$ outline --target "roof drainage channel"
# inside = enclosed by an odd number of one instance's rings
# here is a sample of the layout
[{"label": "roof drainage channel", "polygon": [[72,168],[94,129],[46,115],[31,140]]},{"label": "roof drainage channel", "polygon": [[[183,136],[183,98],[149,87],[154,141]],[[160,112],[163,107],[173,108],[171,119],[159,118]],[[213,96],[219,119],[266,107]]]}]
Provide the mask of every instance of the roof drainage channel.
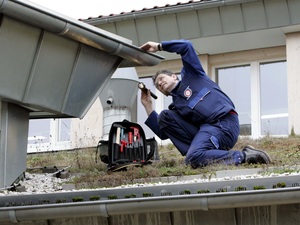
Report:
[{"label": "roof drainage channel", "polygon": [[[93,216],[98,215],[105,216],[125,214],[153,212],[181,211],[184,210],[205,210],[255,206],[298,203],[300,198],[300,175],[293,175],[289,176],[285,176],[265,178],[211,182],[180,184],[159,185],[130,188],[111,188],[98,190],[63,192],[49,194],[45,194],[9,196],[0,197],[1,202],[0,209],[0,221],[20,221],[67,217],[82,216]],[[99,200],[92,201],[91,198],[99,195]],[[73,202],[75,198],[81,198],[82,202]],[[263,187],[267,189],[257,190],[253,187]],[[276,185],[285,183],[284,187]],[[200,194],[199,190],[204,190],[203,194]]]},{"label": "roof drainage channel", "polygon": [[52,219],[76,217],[98,216],[102,216],[106,217],[115,215],[119,215],[156,212],[168,212],[192,210],[200,210],[221,209],[273,205],[299,203],[300,191],[300,187],[297,188],[276,189],[268,190],[252,191],[223,193],[219,193],[198,195],[194,194],[189,195],[169,196],[128,199],[82,202],[59,204],[50,204],[29,206],[0,208],[0,222],[6,221],[17,222],[33,220]]}]

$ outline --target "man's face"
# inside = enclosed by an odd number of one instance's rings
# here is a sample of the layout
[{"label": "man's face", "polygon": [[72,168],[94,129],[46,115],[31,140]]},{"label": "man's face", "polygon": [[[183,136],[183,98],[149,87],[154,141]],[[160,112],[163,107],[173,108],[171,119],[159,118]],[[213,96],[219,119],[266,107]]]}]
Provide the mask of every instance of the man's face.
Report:
[{"label": "man's face", "polygon": [[172,74],[171,76],[166,74],[160,74],[156,77],[155,81],[155,85],[157,89],[165,95],[168,96],[174,88],[176,85],[178,81],[177,76],[176,74]]}]

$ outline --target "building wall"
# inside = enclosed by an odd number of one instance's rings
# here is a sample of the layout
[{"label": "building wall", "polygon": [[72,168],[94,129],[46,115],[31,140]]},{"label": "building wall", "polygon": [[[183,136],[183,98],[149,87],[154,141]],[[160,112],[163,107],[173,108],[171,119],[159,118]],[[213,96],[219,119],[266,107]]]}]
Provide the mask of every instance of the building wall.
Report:
[{"label": "building wall", "polygon": [[296,134],[300,134],[300,123],[299,116],[300,94],[300,40],[300,32],[295,33],[291,33],[286,35],[287,54],[288,72],[288,93],[289,99],[288,97],[289,111],[289,129],[291,130],[293,129]]},{"label": "building wall", "polygon": [[[251,61],[264,60],[271,60],[286,59],[286,46],[280,46],[278,47],[266,48],[249,50],[245,51],[225,53],[221,54],[211,55],[200,55],[199,58],[200,59],[204,69],[208,75],[212,76],[214,68],[220,66],[237,65],[245,63],[250,63]],[[144,77],[151,76],[157,71],[163,69],[168,69],[176,73],[179,73],[182,67],[181,60],[177,59],[178,60],[168,60],[164,61],[157,66],[149,67],[140,67],[136,68],[138,73],[139,77]]]},{"label": "building wall", "polygon": [[71,136],[72,148],[78,148],[96,146],[102,135],[103,117],[103,111],[101,103],[99,99],[99,97],[92,106],[91,108],[83,119],[72,119],[71,128]]}]

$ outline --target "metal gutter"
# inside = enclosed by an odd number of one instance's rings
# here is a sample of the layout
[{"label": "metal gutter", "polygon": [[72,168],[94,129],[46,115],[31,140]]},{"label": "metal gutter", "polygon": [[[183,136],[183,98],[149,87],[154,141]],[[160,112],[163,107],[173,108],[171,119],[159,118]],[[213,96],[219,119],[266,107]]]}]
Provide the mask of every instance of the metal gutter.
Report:
[{"label": "metal gutter", "polygon": [[174,5],[162,7],[143,10],[130,12],[116,15],[85,19],[80,20],[92,25],[97,25],[116,22],[135,19],[139,19],[141,18],[158,16],[177,13],[181,13],[186,11],[199,10],[209,8],[219,7],[250,2],[255,2],[259,0],[211,0],[209,1],[200,1],[189,3],[185,3]]},{"label": "metal gutter", "polygon": [[90,25],[67,17],[55,12],[49,10],[30,2],[19,0],[0,0],[0,13],[15,19],[23,21],[34,26],[39,27],[58,35],[75,40],[82,43],[115,55],[117,55],[128,61],[122,64],[122,66],[150,66],[157,65],[163,58],[163,57],[143,51],[138,46],[133,46],[131,41],[127,39]]},{"label": "metal gutter", "polygon": [[[109,216],[155,212],[166,212],[185,211],[200,210],[207,211],[217,209],[223,209],[274,205],[293,204],[300,203],[300,190],[299,175],[293,175],[289,176],[284,176],[260,178],[248,179],[238,179],[219,181],[196,182],[180,184],[169,184],[148,186],[111,188],[96,190],[84,191],[86,190],[43,194],[8,196],[4,196],[0,197],[0,223],[6,221],[17,222],[33,220],[96,216],[109,217]],[[72,198],[79,196],[86,201],[78,202],[72,202]],[[274,188],[274,184],[285,183],[287,187],[281,188]],[[251,189],[251,187],[263,185],[266,189],[258,190]],[[89,200],[91,196],[101,196],[101,199],[94,201]],[[228,192],[216,192],[219,187],[228,189]],[[210,190],[210,192],[201,194],[197,193],[198,189],[205,190]],[[236,187],[247,187],[248,189],[244,191],[236,191]],[[190,190],[190,194],[181,194],[181,190]],[[124,196],[134,194],[138,197],[135,198],[127,198]],[[104,196],[118,196],[118,199],[109,199]],[[153,193],[152,197],[143,197],[145,193]],[[60,199],[65,199],[66,203],[56,203]]]},{"label": "metal gutter", "polygon": [[203,194],[182,195],[176,196],[150,197],[129,199],[98,201],[75,203],[53,204],[33,206],[14,207],[0,208],[0,222],[5,222],[9,221],[14,222],[20,222],[34,220],[52,219],[76,217],[98,216],[107,217],[115,215],[118,215],[155,212],[169,212],[176,211],[199,210],[223,209],[244,207],[263,206],[269,205],[288,204],[299,203],[300,195],[300,187],[293,188],[266,190],[238,192],[225,193]]}]

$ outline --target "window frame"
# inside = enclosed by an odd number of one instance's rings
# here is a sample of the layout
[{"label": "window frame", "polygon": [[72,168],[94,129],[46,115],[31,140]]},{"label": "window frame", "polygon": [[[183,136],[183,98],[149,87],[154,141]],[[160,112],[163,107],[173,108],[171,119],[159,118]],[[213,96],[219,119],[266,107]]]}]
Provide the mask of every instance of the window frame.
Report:
[{"label": "window frame", "polygon": [[[57,119],[48,119],[50,124],[49,133],[49,142],[45,142],[41,139],[38,137],[28,137],[28,141],[30,139],[34,139],[35,141],[36,142],[27,145],[27,153],[45,152],[52,151],[57,151],[61,150],[72,149],[72,138],[75,138],[70,136],[71,140],[65,141],[59,141],[60,129],[61,123],[64,118],[61,118]],[[72,120],[71,118],[70,124],[72,124]]]},{"label": "window frame", "polygon": [[[251,96],[251,138],[257,139],[266,136],[261,133],[261,120],[263,116],[261,114],[261,100],[260,95],[261,97],[260,88],[261,84],[260,83],[260,64],[273,63],[287,61],[286,57],[273,57],[275,58],[264,59],[260,59],[249,61],[237,61],[233,63],[222,63],[216,64],[211,67],[211,79],[215,82],[217,82],[218,69],[227,68],[231,68],[243,66],[248,65],[250,66]],[[271,135],[278,137],[285,137],[289,135]]]}]

